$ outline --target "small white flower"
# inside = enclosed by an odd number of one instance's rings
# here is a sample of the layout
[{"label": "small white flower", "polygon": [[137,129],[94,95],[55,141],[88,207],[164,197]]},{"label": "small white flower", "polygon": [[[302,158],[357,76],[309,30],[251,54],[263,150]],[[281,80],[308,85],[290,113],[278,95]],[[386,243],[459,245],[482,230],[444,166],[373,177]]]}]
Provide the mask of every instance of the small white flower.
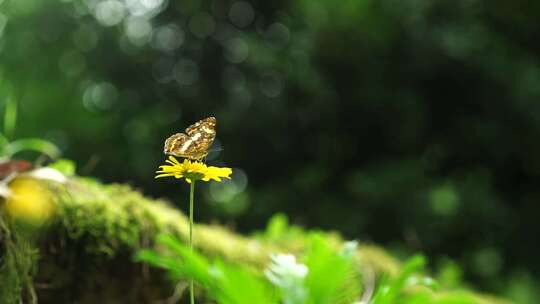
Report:
[{"label": "small white flower", "polygon": [[341,252],[343,256],[349,257],[353,256],[356,251],[358,247],[358,242],[353,240],[354,241],[348,241],[344,244]]},{"label": "small white flower", "polygon": [[60,183],[65,183],[68,181],[67,180],[66,176],[59,171],[55,169],[46,167],[42,167],[31,171],[27,173],[27,175],[38,179],[54,181]]},{"label": "small white flower", "polygon": [[272,263],[264,273],[266,276],[273,284],[281,289],[283,293],[283,303],[288,304],[298,304],[303,303],[307,297],[307,292],[304,286],[304,280],[307,275],[309,270],[306,265],[296,262],[295,256],[290,254],[275,254],[271,256]]},{"label": "small white flower", "polygon": [[288,254],[279,254],[271,256],[272,264],[268,269],[278,275],[283,276],[288,276],[300,279],[302,279],[308,274],[308,269],[306,265],[297,263],[294,255]]}]

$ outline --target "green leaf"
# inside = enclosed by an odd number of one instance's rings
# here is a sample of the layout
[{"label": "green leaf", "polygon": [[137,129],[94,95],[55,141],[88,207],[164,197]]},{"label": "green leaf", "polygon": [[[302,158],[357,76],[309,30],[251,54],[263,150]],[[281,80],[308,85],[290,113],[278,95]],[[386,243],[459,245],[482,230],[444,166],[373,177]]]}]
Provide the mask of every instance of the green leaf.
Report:
[{"label": "green leaf", "polygon": [[219,260],[211,263],[203,256],[192,250],[171,236],[162,234],[157,237],[156,241],[164,247],[164,251],[145,250],[139,251],[135,257],[135,261],[142,261],[154,266],[167,269],[173,279],[192,279],[208,291],[208,295],[219,303],[224,304],[250,304],[254,303],[267,304],[273,304],[277,303],[275,293],[273,293],[270,284],[259,275],[241,266],[227,264]]},{"label": "green leaf", "polygon": [[286,215],[281,213],[276,213],[269,221],[266,231],[267,237],[270,239],[277,239],[286,233],[287,230],[289,225],[288,224],[288,219]]},{"label": "green leaf", "polygon": [[403,290],[406,286],[408,281],[413,277],[414,273],[421,271],[424,266],[426,262],[424,257],[420,255],[416,255],[409,259],[404,266],[399,276],[395,279],[389,282],[387,281],[380,284],[372,302],[372,304],[391,304],[395,302],[399,295]]},{"label": "green leaf", "polygon": [[60,155],[60,151],[55,145],[48,141],[42,139],[36,138],[29,138],[27,139],[22,139],[16,140],[8,144],[5,148],[5,152],[8,156],[12,156],[20,152],[25,151],[34,151],[39,152],[48,156],[52,158],[56,158]]},{"label": "green leaf", "polygon": [[208,294],[220,304],[249,304],[253,303],[270,304],[278,303],[274,292],[273,294],[269,283],[256,273],[247,269],[237,265],[227,264],[218,260],[212,264],[212,268],[208,270],[212,278],[212,284]]},{"label": "green leaf", "polygon": [[76,170],[76,166],[74,161],[67,159],[60,159],[48,165],[48,167],[55,169],[67,176],[72,176],[75,174]]},{"label": "green leaf", "polygon": [[342,255],[332,249],[320,235],[314,235],[312,241],[310,250],[306,257],[306,264],[310,270],[306,278],[305,285],[308,290],[308,303],[321,304],[352,303],[359,294],[360,284],[357,283],[356,272],[352,256]]},{"label": "green leaf", "polygon": [[8,139],[12,138],[16,126],[17,112],[17,102],[14,98],[10,97],[8,97],[6,103],[4,115],[4,134]]},{"label": "green leaf", "polygon": [[9,143],[8,139],[3,135],[5,134],[0,133],[0,158],[8,157],[6,150],[6,146],[7,147]]}]

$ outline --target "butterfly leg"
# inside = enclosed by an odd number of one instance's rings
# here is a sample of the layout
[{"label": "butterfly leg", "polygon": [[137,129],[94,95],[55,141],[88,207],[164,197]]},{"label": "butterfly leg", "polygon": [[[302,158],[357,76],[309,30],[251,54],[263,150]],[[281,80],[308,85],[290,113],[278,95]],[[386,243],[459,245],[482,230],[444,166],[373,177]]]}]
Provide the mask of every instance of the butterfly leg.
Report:
[{"label": "butterfly leg", "polygon": [[203,153],[205,154],[198,156],[200,157],[194,158],[193,159],[194,161],[201,162],[205,163],[206,161],[206,156],[209,154],[207,153]]}]

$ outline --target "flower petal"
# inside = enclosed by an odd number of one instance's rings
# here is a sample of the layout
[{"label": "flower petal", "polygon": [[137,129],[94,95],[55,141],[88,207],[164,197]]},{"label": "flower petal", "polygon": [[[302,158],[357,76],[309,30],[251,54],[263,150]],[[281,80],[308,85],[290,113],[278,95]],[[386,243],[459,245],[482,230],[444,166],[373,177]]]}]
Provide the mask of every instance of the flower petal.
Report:
[{"label": "flower petal", "polygon": [[168,173],[164,174],[161,174],[157,175],[154,177],[155,179],[165,177],[174,176],[174,174]]},{"label": "flower petal", "polygon": [[180,165],[179,161],[173,156],[171,155],[169,155],[169,160],[175,164],[178,165]]},{"label": "flower petal", "polygon": [[206,181],[214,181],[221,182],[223,178],[231,179],[232,168],[208,166],[200,161],[192,161],[188,159],[184,159],[181,164],[174,156],[170,156],[165,162],[168,164],[159,166],[160,170],[156,171],[156,178],[167,177],[173,177],[177,179],[183,178],[189,183],[199,180]]}]

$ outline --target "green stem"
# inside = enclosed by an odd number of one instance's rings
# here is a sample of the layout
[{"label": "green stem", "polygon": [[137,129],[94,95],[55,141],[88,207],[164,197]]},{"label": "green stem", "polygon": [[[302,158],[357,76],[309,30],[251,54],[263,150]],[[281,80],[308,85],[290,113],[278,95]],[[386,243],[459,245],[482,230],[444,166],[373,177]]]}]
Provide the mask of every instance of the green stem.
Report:
[{"label": "green stem", "polygon": [[[195,185],[195,181],[193,180],[190,184],[190,196],[189,217],[189,245],[192,252],[193,250],[193,221],[194,197]],[[190,282],[190,303],[193,304],[195,303],[194,298],[194,286],[193,279],[191,279]]]}]

